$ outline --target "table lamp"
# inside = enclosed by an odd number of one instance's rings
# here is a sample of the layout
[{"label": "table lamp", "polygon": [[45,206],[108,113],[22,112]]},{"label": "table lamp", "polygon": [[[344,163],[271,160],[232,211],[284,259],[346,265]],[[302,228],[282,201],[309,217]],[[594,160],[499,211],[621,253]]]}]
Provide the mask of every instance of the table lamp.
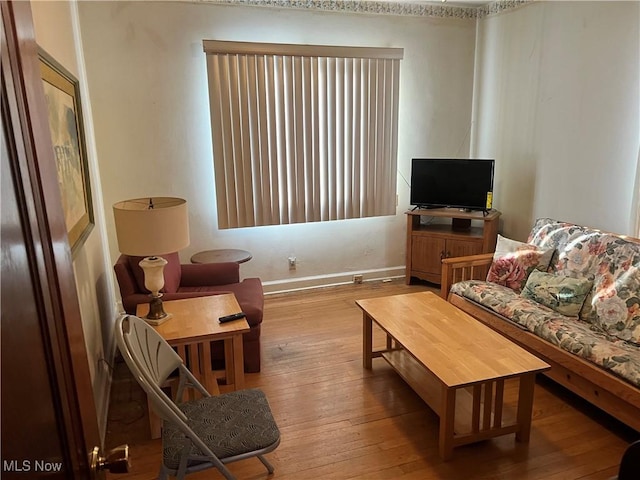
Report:
[{"label": "table lamp", "polygon": [[161,290],[164,286],[163,268],[168,262],[160,255],[176,252],[189,245],[189,238],[187,204],[184,199],[168,197],[149,197],[122,201],[113,205],[115,224],[119,251],[125,255],[146,257],[139,264],[144,272],[144,280],[145,286],[151,293],[149,312],[145,319],[149,323],[153,325],[159,325],[171,317],[163,310]]}]

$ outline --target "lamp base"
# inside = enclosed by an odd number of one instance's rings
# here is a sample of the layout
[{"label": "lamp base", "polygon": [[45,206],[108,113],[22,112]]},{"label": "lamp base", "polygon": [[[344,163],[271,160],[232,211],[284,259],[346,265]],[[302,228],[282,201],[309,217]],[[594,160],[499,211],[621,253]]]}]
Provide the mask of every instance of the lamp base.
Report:
[{"label": "lamp base", "polygon": [[149,319],[145,317],[143,318],[149,325],[154,326],[158,326],[162,324],[168,320],[172,317],[172,314],[167,314],[166,316],[160,319]]},{"label": "lamp base", "polygon": [[171,314],[168,314],[164,311],[161,296],[162,298],[162,294],[158,294],[157,296],[152,294],[151,299],[149,305],[149,310],[148,314],[143,319],[152,326],[156,326],[160,325],[166,321],[171,318]]}]

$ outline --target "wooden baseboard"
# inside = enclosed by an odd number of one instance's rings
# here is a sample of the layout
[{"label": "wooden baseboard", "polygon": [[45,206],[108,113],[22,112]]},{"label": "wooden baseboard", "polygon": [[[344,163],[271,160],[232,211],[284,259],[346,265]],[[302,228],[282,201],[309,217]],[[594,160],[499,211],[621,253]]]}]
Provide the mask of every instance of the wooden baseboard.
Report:
[{"label": "wooden baseboard", "polygon": [[263,287],[265,294],[283,293],[288,292],[348,284],[353,283],[353,275],[362,275],[364,282],[379,281],[390,279],[404,278],[405,274],[405,266],[397,266],[393,267],[347,272],[338,272],[325,275],[302,277],[295,277],[279,280],[263,282]]}]

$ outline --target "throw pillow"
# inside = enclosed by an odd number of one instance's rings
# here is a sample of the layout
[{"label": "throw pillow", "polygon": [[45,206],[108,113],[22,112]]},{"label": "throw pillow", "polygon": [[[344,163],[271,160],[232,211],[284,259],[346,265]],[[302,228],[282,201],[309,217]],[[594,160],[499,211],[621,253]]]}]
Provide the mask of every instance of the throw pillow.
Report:
[{"label": "throw pillow", "polygon": [[529,299],[546,306],[566,316],[577,317],[587,296],[591,290],[593,285],[592,281],[584,279],[577,279],[560,275],[555,275],[538,271],[532,271],[522,291],[521,296]]},{"label": "throw pillow", "polygon": [[487,281],[508,287],[512,289],[519,294],[531,272],[535,269],[546,271],[553,255],[553,249],[546,250],[536,246],[503,237],[504,236],[498,235],[497,243],[492,263],[487,276]]}]

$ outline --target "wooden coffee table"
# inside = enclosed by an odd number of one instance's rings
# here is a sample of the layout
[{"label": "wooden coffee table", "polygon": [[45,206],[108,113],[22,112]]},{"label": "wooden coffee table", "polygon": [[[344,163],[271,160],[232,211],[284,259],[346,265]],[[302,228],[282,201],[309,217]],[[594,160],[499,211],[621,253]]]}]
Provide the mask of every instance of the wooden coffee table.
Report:
[{"label": "wooden coffee table", "polygon": [[[155,328],[170,345],[176,347],[178,353],[195,377],[200,381],[210,394],[214,395],[220,392],[215,372],[212,369],[210,343],[221,339],[224,343],[225,363],[225,381],[224,390],[236,390],[244,388],[243,334],[251,329],[245,319],[219,324],[218,317],[242,311],[233,293],[216,295],[169,301],[163,302],[165,311],[173,316],[170,319]],[[160,427],[157,417],[150,412],[150,419],[152,438],[158,438],[160,434]],[[137,316],[142,317],[148,313],[149,304],[139,304],[137,308]]]},{"label": "wooden coffee table", "polygon": [[[362,300],[355,302],[363,311],[363,367],[371,370],[373,358],[383,357],[440,417],[439,448],[441,457],[446,460],[451,458],[454,447],[513,433],[518,441],[528,442],[530,435],[535,375],[550,368],[546,363],[460,310],[431,291]],[[518,398],[515,414],[509,419],[508,406],[504,404],[504,382],[508,379],[519,379]],[[373,323],[377,324],[387,335],[386,349],[373,351]]]}]

